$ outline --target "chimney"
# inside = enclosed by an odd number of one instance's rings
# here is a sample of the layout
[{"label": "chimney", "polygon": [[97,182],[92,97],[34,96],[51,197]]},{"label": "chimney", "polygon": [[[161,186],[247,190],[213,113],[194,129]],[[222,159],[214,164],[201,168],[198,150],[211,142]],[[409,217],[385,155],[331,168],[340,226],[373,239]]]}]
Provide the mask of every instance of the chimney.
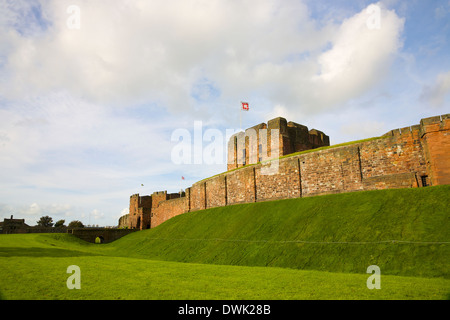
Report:
[{"label": "chimney", "polygon": [[13,219],[13,215],[12,214],[10,219],[12,220]]}]

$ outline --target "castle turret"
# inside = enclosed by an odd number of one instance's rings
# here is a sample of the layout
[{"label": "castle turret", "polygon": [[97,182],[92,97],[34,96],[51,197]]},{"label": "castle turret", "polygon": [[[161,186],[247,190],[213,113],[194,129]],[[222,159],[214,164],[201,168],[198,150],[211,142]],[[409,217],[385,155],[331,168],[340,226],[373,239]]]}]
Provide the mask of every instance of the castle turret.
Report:
[{"label": "castle turret", "polygon": [[128,224],[130,229],[137,229],[141,230],[150,228],[150,224],[152,203],[152,196],[141,196],[138,194],[133,194],[130,198],[130,204],[129,211]]},{"label": "castle turret", "polygon": [[421,141],[424,151],[426,162],[428,177],[427,177],[432,185],[450,184],[450,157],[448,152],[450,149],[450,114],[446,114],[444,115],[421,119],[420,124],[420,135]]}]

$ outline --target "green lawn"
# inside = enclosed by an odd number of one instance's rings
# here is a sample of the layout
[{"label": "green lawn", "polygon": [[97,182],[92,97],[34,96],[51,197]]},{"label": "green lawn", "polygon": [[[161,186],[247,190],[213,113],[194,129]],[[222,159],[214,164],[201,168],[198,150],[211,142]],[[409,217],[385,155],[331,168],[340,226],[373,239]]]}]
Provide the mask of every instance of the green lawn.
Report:
[{"label": "green lawn", "polygon": [[[68,234],[44,234],[0,235],[0,298],[7,299],[446,299],[450,298],[450,214],[450,185],[429,188],[362,192],[231,206],[183,214],[167,221],[156,228],[130,234],[110,244],[90,244]],[[68,290],[65,282],[70,275],[66,271],[69,265],[78,265],[81,271],[81,289]],[[368,289],[366,283],[369,276],[366,272],[368,265],[378,265],[381,271],[381,289]]]},{"label": "green lawn", "polygon": [[[369,273],[353,274],[298,270],[279,268],[232,266],[183,263],[119,257],[90,256],[60,257],[22,257],[0,258],[1,275],[0,284],[2,298],[7,299],[166,299],[179,299],[183,300],[198,299],[212,300],[219,299],[261,299],[265,300],[284,299],[445,299],[450,291],[450,279],[435,279],[381,275],[381,289],[368,290],[366,283]],[[65,272],[70,264],[80,266],[80,279],[81,289],[68,289],[66,285],[67,278],[71,275]]]}]

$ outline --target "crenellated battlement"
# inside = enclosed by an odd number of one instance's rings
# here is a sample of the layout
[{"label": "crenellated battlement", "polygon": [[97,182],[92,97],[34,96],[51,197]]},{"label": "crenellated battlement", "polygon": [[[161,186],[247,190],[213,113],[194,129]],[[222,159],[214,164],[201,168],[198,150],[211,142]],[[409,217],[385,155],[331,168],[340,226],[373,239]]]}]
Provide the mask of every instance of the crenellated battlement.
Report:
[{"label": "crenellated battlement", "polygon": [[420,133],[420,125],[414,125],[407,127],[399,128],[391,130],[383,135],[383,136],[387,136],[397,138],[403,137],[404,138],[408,136],[410,137],[413,136],[418,136]]},{"label": "crenellated battlement", "polygon": [[396,137],[408,135],[414,135],[418,134],[421,137],[428,132],[446,130],[450,130],[450,114],[445,114],[443,115],[437,116],[421,119],[420,124],[410,126],[402,128],[393,129],[384,134],[383,136],[389,136]]},{"label": "crenellated battlement", "polygon": [[421,119],[420,124],[421,125],[440,124],[441,126],[443,122],[449,119],[450,119],[450,114],[442,114],[444,115],[435,116]]},{"label": "crenellated battlement", "polygon": [[436,116],[422,119],[420,123],[420,130],[421,136],[423,136],[428,133],[433,132],[445,130],[450,130],[450,114],[443,114],[445,115]]}]

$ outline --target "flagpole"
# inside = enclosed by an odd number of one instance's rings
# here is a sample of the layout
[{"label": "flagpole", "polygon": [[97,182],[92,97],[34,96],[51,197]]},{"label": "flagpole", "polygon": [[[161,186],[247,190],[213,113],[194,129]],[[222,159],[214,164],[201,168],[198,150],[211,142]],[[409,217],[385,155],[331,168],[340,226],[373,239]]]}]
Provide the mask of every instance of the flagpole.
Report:
[{"label": "flagpole", "polygon": [[242,107],[241,105],[239,114],[240,116],[240,123],[239,130],[242,130]]}]

